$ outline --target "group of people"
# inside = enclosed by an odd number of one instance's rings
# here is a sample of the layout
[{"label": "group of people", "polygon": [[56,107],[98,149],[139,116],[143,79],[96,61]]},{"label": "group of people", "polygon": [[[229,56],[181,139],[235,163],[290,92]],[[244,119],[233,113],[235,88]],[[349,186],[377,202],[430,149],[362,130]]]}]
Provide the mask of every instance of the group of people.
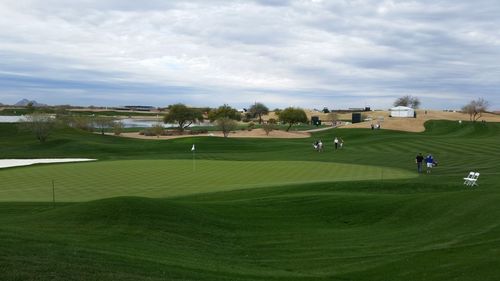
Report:
[{"label": "group of people", "polygon": [[430,153],[424,158],[424,157],[421,152],[416,157],[415,161],[417,165],[417,169],[418,173],[422,173],[423,171],[423,164],[425,161],[426,165],[426,173],[431,173],[432,168],[436,166],[437,166],[437,162],[434,158]]},{"label": "group of people", "polygon": [[[334,148],[335,150],[344,148],[343,147],[344,142],[343,139],[340,137],[335,137],[334,140]],[[319,152],[323,151],[323,145],[324,147],[322,140],[318,140],[314,142],[313,145],[314,150],[315,150]]]},{"label": "group of people", "polygon": [[382,128],[381,127],[379,123],[375,124],[372,123],[371,125],[371,129],[373,130],[378,129]]},{"label": "group of people", "polygon": [[319,152],[321,152],[323,149],[323,144],[322,140],[318,140],[320,141],[315,141],[313,144],[314,149]]}]

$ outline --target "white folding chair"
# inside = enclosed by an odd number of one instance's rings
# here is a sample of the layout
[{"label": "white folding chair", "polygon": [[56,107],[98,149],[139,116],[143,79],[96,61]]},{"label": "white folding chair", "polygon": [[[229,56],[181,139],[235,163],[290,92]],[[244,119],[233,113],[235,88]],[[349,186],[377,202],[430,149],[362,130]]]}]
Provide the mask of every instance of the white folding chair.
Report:
[{"label": "white folding chair", "polygon": [[477,171],[474,175],[474,177],[469,180],[470,182],[469,186],[478,186],[478,179],[480,175],[479,171],[478,173]]},{"label": "white folding chair", "polygon": [[469,185],[469,180],[473,178],[475,174],[476,173],[471,171],[468,175],[467,177],[463,178],[464,180],[464,185]]}]

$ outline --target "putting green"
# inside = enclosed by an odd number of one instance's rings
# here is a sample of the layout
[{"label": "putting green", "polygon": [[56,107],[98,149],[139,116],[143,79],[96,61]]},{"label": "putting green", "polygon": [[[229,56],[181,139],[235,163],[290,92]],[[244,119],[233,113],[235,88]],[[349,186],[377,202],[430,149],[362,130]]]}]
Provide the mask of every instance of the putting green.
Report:
[{"label": "putting green", "polygon": [[197,160],[193,168],[193,160],[122,160],[85,163],[57,164],[15,168],[0,170],[0,201],[52,201],[52,180],[54,180],[56,201],[62,202],[83,201],[119,196],[167,197],[268,186],[316,182],[386,179],[394,179],[414,177],[414,173],[403,169],[385,168],[374,166],[302,161],[231,161]]}]

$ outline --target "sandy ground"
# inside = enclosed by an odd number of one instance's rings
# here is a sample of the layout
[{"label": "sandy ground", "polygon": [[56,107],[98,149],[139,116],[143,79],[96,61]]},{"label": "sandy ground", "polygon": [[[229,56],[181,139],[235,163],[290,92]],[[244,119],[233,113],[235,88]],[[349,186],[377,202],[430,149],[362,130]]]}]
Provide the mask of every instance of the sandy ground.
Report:
[{"label": "sandy ground", "polygon": [[[417,110],[417,118],[401,118],[389,117],[389,111],[379,111],[367,112],[363,113],[368,117],[372,117],[373,121],[368,121],[344,126],[341,128],[371,128],[371,124],[375,124],[380,123],[382,129],[396,130],[412,132],[422,132],[425,130],[424,123],[430,120],[456,120],[469,121],[469,115],[459,112],[427,111],[426,115],[424,110]],[[500,122],[500,115],[488,114],[484,114],[480,120],[484,120],[488,122]]]},{"label": "sandy ground", "polygon": [[[271,131],[268,136],[263,129],[254,129],[251,131],[245,130],[241,130],[235,131],[230,133],[229,138],[307,138],[311,135],[306,132],[293,132],[277,131],[279,130]],[[135,132],[131,133],[123,133],[119,136],[140,139],[161,140],[179,138],[187,137],[204,136],[223,137],[222,132],[216,132],[211,132],[204,134],[193,135],[173,136],[162,136],[158,137],[154,136],[145,136]],[[112,135],[110,132],[108,135]]]},{"label": "sandy ground", "polygon": [[[389,117],[389,111],[379,111],[361,112],[366,118],[370,118],[373,120],[354,124],[341,126],[341,128],[371,128],[371,124],[375,124],[380,123],[382,129],[396,130],[414,132],[421,132],[425,130],[424,123],[430,120],[456,120],[469,121],[469,115],[458,112],[448,112],[432,110],[428,110],[426,115],[424,110],[417,110],[417,118],[399,118]],[[312,116],[319,116],[324,123],[328,124],[330,122],[325,122],[328,114],[308,110],[306,113],[309,119]],[[490,114],[484,114],[480,120],[484,120],[488,122],[500,122],[500,115]],[[352,117],[352,113],[344,113],[338,114],[338,118],[344,120],[350,120]],[[269,115],[265,116],[264,120],[277,117],[271,112]]]},{"label": "sandy ground", "polygon": [[92,161],[96,161],[97,159],[75,158],[62,158],[58,159],[57,158],[53,159],[0,159],[0,168],[5,168],[21,166],[26,166],[35,164],[50,163],[58,163],[77,162]]}]

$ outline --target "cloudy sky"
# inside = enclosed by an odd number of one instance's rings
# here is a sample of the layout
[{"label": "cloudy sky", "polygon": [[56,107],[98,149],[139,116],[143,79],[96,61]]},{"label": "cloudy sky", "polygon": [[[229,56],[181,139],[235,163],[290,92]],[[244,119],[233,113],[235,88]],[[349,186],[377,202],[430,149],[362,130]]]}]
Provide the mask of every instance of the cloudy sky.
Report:
[{"label": "cloudy sky", "polygon": [[341,108],[369,106],[373,108],[388,108],[397,97],[408,94],[419,97],[424,108],[444,109],[459,108],[469,100],[481,97],[489,101],[493,109],[500,109],[500,5],[499,0],[427,0],[415,1],[335,0],[270,0],[238,1],[220,0],[170,1],[82,0],[78,1],[56,0],[0,0],[0,103],[11,104],[25,97],[49,104],[98,105],[114,106],[134,104],[160,106],[181,102],[196,106],[215,106],[227,103],[236,107],[244,107],[258,100],[271,107]]}]

